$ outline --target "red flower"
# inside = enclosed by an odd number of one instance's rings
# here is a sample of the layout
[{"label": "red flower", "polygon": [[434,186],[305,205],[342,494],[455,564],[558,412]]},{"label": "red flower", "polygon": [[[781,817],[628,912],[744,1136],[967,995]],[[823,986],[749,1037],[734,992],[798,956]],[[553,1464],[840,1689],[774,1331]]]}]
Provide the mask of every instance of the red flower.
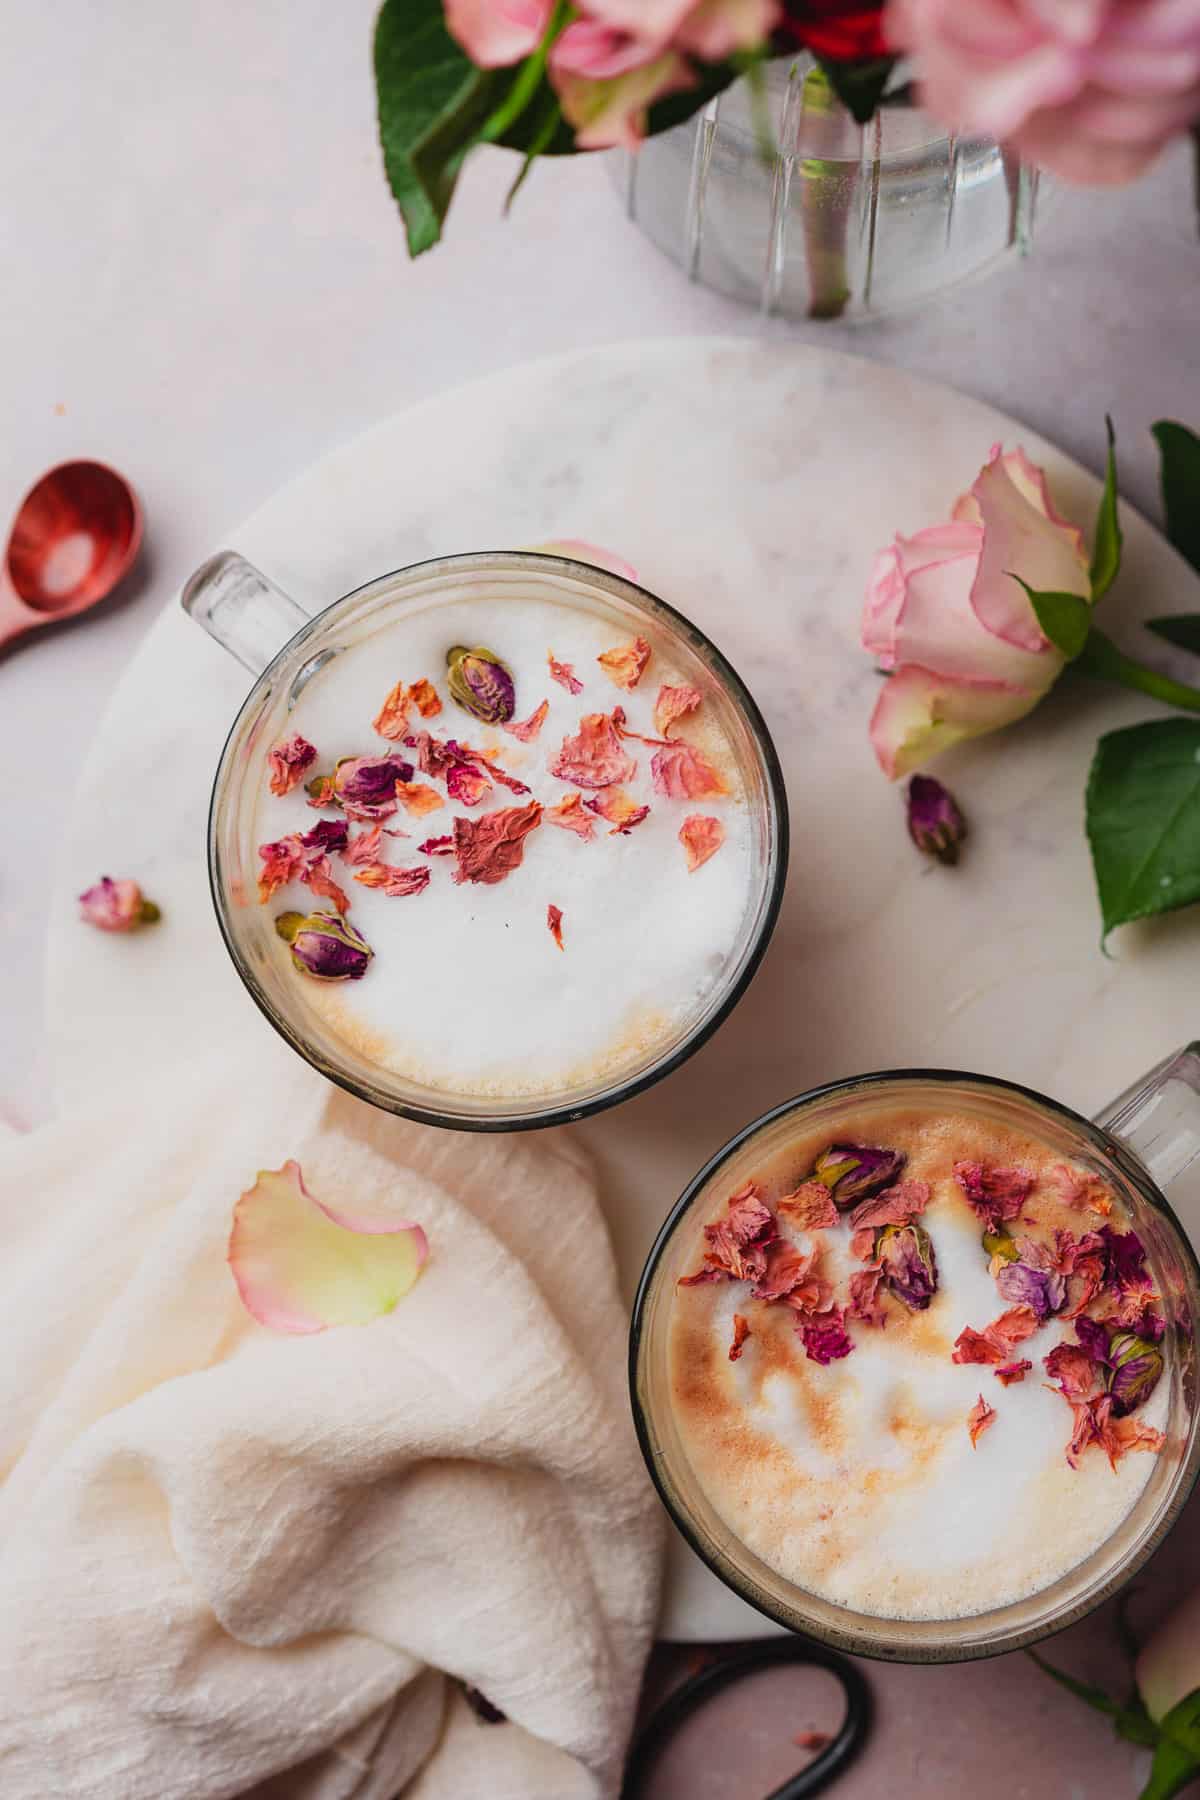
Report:
[{"label": "red flower", "polygon": [[857,0],[785,0],[785,16],[780,28],[780,35],[799,44],[817,56],[833,62],[845,62],[881,58],[891,53],[882,30],[883,7],[858,5]]}]

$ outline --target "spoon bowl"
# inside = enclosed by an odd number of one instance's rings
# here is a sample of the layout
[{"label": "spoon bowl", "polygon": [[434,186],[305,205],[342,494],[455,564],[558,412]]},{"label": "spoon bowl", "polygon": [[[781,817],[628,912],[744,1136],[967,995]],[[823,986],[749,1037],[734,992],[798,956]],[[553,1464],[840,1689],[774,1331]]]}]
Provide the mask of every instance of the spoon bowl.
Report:
[{"label": "spoon bowl", "polygon": [[22,502],[11,530],[0,575],[0,645],[38,626],[79,615],[106,598],[132,567],[140,547],[143,529],[142,509],[132,487],[117,471],[95,461],[72,461],[53,468],[38,481]]}]

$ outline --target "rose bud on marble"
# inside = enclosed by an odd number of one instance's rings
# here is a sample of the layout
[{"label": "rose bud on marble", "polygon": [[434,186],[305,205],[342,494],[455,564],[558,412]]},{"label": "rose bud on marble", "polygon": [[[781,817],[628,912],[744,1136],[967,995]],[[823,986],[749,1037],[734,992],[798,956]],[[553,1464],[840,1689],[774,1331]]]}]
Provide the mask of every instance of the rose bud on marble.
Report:
[{"label": "rose bud on marble", "polygon": [[503,725],[512,720],[515,710],[515,683],[510,669],[494,652],[480,647],[472,649],[457,645],[447,653],[447,682],[452,698],[465,710],[484,724]]},{"label": "rose bud on marble", "polygon": [[337,914],[319,912],[307,916],[294,912],[284,912],[275,921],[276,932],[291,948],[293,963],[299,971],[319,980],[335,981],[360,979],[365,974],[373,953],[366,941],[348,921]]},{"label": "rose bud on marble", "polygon": [[952,866],[958,863],[960,847],[967,834],[966,822],[952,795],[936,778],[915,774],[909,784],[907,796],[907,819],[909,835],[919,850],[946,865]]},{"label": "rose bud on marble", "polygon": [[828,1188],[839,1209],[848,1209],[888,1187],[898,1178],[906,1162],[904,1153],[884,1148],[834,1143],[817,1158],[809,1179],[821,1182]]},{"label": "rose bud on marble", "polygon": [[157,921],[161,916],[159,906],[144,897],[138,883],[129,879],[114,880],[106,876],[79,896],[81,917],[96,928],[111,933],[123,933]]}]

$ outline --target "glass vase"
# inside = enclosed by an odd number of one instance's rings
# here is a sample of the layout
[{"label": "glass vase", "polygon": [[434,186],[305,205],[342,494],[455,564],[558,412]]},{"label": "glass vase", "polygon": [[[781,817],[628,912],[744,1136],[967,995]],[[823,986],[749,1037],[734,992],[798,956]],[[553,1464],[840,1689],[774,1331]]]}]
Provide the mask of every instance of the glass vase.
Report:
[{"label": "glass vase", "polygon": [[886,104],[862,127],[837,99],[820,68],[805,56],[769,63],[757,93],[748,80],[740,80],[685,123],[612,160],[630,218],[693,280],[773,314],[797,318],[862,320],[915,305],[1029,247],[1034,225],[1038,176],[990,137],[953,134],[909,104]]}]

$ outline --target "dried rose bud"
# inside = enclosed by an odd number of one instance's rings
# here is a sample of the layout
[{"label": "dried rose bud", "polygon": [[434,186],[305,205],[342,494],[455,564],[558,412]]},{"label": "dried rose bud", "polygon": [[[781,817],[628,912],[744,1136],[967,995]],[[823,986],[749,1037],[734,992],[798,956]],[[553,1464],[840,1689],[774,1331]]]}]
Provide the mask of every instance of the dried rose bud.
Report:
[{"label": "dried rose bud", "polygon": [[935,1254],[929,1235],[921,1226],[911,1223],[906,1225],[885,1227],[878,1235],[875,1244],[875,1257],[882,1267],[887,1285],[894,1294],[913,1310],[925,1310],[939,1286]]},{"label": "dried rose bud", "polygon": [[455,645],[447,654],[448,687],[454,700],[473,716],[484,723],[496,725],[509,723],[515,713],[515,684],[510,670],[494,652],[482,647],[470,648]]},{"label": "dried rose bud", "polygon": [[1113,1337],[1109,1346],[1109,1357],[1113,1370],[1109,1383],[1114,1415],[1124,1416],[1149,1399],[1163,1371],[1164,1361],[1161,1350],[1154,1344],[1131,1333],[1119,1333]]},{"label": "dried rose bud", "polygon": [[293,962],[298,970],[315,978],[325,980],[358,980],[364,975],[374,952],[349,921],[333,913],[318,912],[307,916],[294,912],[284,912],[274,921],[277,934],[291,946]]},{"label": "dried rose bud", "polygon": [[817,1158],[809,1179],[820,1181],[828,1188],[840,1209],[846,1209],[892,1185],[904,1167],[906,1160],[905,1153],[892,1150],[851,1144],[833,1144]]},{"label": "dried rose bud", "polygon": [[908,833],[918,849],[946,865],[957,864],[961,844],[967,834],[966,822],[951,794],[937,779],[916,774],[910,781],[907,796]]},{"label": "dried rose bud", "polygon": [[350,816],[363,820],[374,820],[389,817],[397,810],[396,784],[410,782],[415,771],[410,763],[390,754],[384,756],[343,758],[337,762],[332,779],[332,794]]},{"label": "dried rose bud", "polygon": [[81,916],[86,922],[105,932],[124,933],[157,921],[161,916],[158,906],[144,897],[138,883],[128,879],[114,880],[106,876],[79,896]]}]

